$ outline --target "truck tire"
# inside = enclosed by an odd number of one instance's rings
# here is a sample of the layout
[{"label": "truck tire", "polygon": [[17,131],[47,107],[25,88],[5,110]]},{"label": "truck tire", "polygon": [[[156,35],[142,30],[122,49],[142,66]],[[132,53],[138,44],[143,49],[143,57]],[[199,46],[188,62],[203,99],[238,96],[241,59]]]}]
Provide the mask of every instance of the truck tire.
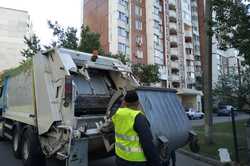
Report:
[{"label": "truck tire", "polygon": [[46,162],[45,157],[42,152],[40,143],[38,137],[34,131],[31,127],[28,127],[24,132],[22,142],[22,153],[23,165],[26,166],[46,166]]},{"label": "truck tire", "polygon": [[13,130],[13,135],[12,144],[12,148],[14,155],[17,159],[21,159],[22,147],[21,149],[22,143],[22,132],[21,134],[22,129],[21,129],[20,125],[16,125]]},{"label": "truck tire", "polygon": [[4,128],[4,124],[3,126],[4,122],[2,122],[4,121],[0,122],[0,141],[4,141],[4,136],[3,134],[4,130],[3,132]]}]

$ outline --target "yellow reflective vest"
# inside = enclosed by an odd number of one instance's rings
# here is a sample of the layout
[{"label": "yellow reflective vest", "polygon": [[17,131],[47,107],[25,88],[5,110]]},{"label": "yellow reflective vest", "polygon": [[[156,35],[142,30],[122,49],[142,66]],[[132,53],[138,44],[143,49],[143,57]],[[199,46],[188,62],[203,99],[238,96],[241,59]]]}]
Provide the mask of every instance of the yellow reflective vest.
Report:
[{"label": "yellow reflective vest", "polygon": [[115,151],[117,156],[125,160],[130,161],[141,162],[146,161],[146,159],[143,150],[139,141],[139,138],[137,133],[134,129],[134,125],[136,116],[140,113],[142,113],[141,111],[135,110],[128,108],[120,108],[115,114],[112,118],[112,120],[114,124],[115,130],[115,141],[116,139],[115,147]]}]

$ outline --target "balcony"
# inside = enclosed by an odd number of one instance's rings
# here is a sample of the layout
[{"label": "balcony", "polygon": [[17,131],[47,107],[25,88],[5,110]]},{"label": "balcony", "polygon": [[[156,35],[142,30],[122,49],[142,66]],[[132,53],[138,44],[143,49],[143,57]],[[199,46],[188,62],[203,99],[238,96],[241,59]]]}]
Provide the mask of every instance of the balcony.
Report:
[{"label": "balcony", "polygon": [[158,2],[154,2],[154,6],[160,9],[158,10],[161,12],[162,11],[162,7],[160,3]]},{"label": "balcony", "polygon": [[162,37],[162,33],[161,29],[157,28],[159,27],[154,27],[154,34],[158,35],[161,39]]},{"label": "balcony", "polygon": [[127,45],[129,45],[129,39],[125,37],[121,36],[118,35],[118,42],[123,43]]},{"label": "balcony", "polygon": [[124,5],[119,4],[118,6],[118,10],[124,13],[128,14],[129,12],[129,7]]},{"label": "balcony", "polygon": [[171,35],[170,38],[170,43],[177,44],[178,44],[178,39],[176,35]]},{"label": "balcony", "polygon": [[196,82],[195,79],[196,78],[188,77],[187,78],[187,83],[190,84],[194,84]]},{"label": "balcony", "polygon": [[176,11],[170,10],[169,13],[170,20],[172,18],[175,18],[176,20],[177,16]]},{"label": "balcony", "polygon": [[194,56],[191,54],[186,54],[186,59],[189,60],[194,60]]},{"label": "balcony", "polygon": [[169,26],[170,30],[177,30],[177,24],[176,23],[172,23],[170,22]]},{"label": "balcony", "polygon": [[194,49],[194,54],[196,55],[200,55],[200,50],[198,49]]},{"label": "balcony", "polygon": [[130,24],[127,23],[119,19],[118,20],[118,26],[119,26],[126,29],[128,32],[130,28]]},{"label": "balcony", "polygon": [[202,75],[201,71],[196,71],[195,74],[196,77],[202,77]]},{"label": "balcony", "polygon": [[170,80],[174,82],[175,81],[176,82],[177,80],[177,82],[181,80],[179,75],[172,74],[170,77]]},{"label": "balcony", "polygon": [[193,37],[193,33],[190,31],[185,31],[185,37],[191,37],[192,38]]},{"label": "balcony", "polygon": [[194,73],[195,71],[195,70],[194,66],[187,66],[187,72],[191,72]]},{"label": "balcony", "polygon": [[175,7],[176,3],[176,0],[169,0],[169,5],[174,5]]},{"label": "balcony", "polygon": [[158,13],[154,13],[153,15],[153,19],[159,21],[161,23],[162,22],[162,18],[161,17]]},{"label": "balcony", "polygon": [[179,66],[179,61],[171,61],[170,65],[172,69],[173,68],[177,68],[178,69],[180,65]]},{"label": "balcony", "polygon": [[178,55],[178,49],[176,48],[170,48],[170,55]]},{"label": "balcony", "polygon": [[191,43],[185,43],[185,48],[193,49],[193,44]]},{"label": "balcony", "polygon": [[154,49],[158,50],[159,51],[163,51],[163,45],[161,44],[154,43]]},{"label": "balcony", "polygon": [[195,62],[195,66],[201,66],[201,61],[195,61],[194,64]]},{"label": "balcony", "polygon": [[163,80],[167,80],[168,78],[167,70],[166,66],[161,66],[159,67],[160,79]]}]

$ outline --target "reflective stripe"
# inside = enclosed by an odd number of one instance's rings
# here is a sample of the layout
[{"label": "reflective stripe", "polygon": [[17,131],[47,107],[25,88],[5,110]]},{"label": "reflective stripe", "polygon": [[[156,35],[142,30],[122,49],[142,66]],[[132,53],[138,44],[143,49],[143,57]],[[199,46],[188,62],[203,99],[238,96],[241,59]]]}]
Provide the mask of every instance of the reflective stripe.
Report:
[{"label": "reflective stripe", "polygon": [[131,153],[135,152],[133,153],[142,153],[143,152],[142,148],[138,147],[139,148],[133,147],[128,147],[123,145],[119,143],[115,143],[116,147],[119,148],[124,151],[129,153],[133,152]]},{"label": "reflective stripe", "polygon": [[115,132],[115,136],[118,138],[128,141],[139,141],[139,137],[137,136],[129,136],[116,133]]}]

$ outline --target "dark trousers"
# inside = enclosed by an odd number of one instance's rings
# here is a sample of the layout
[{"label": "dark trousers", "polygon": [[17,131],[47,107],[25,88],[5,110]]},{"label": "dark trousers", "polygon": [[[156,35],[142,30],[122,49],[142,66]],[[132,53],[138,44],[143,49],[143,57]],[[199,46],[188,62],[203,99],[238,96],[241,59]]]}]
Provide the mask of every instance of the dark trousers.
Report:
[{"label": "dark trousers", "polygon": [[119,166],[147,166],[146,162],[133,162],[124,160],[118,157],[116,157],[116,165]]}]

